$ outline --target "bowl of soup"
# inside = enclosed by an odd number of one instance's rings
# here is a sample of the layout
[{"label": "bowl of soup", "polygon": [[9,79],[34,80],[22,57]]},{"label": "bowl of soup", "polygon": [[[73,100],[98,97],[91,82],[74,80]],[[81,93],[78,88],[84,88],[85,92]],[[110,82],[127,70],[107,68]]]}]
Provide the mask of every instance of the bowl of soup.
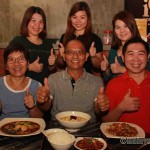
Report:
[{"label": "bowl of soup", "polygon": [[61,112],[57,114],[55,115],[57,116],[55,116],[58,122],[63,126],[68,129],[79,129],[84,126],[90,121],[91,117],[89,114],[83,112],[75,111],[64,111],[66,112]]}]

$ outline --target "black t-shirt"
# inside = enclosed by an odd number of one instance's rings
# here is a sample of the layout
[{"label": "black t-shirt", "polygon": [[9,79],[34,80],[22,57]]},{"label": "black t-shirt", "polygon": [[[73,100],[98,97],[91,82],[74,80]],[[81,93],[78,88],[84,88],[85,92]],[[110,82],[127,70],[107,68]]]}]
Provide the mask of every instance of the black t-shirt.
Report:
[{"label": "black t-shirt", "polygon": [[37,58],[38,56],[40,59],[40,63],[43,63],[43,68],[42,72],[38,73],[32,71],[28,71],[26,75],[27,76],[42,83],[43,85],[44,79],[44,78],[49,76],[48,61],[48,57],[49,57],[52,46],[52,44],[49,39],[42,39],[43,41],[43,43],[39,45],[34,44],[29,41],[26,37],[21,36],[17,36],[10,42],[13,43],[19,43],[23,45],[29,49],[30,53],[30,57],[29,61],[30,63],[34,62]]}]

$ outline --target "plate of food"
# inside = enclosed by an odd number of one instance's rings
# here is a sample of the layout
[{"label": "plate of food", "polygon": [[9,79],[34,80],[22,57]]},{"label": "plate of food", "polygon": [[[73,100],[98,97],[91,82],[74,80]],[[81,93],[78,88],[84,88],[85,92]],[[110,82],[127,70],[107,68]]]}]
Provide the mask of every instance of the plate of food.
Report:
[{"label": "plate of food", "polygon": [[102,123],[100,126],[100,128],[103,134],[108,138],[145,138],[145,133],[143,129],[137,125],[132,123],[122,122],[109,122],[105,123]]},{"label": "plate of food", "polygon": [[2,120],[1,119],[0,128],[0,135],[13,137],[17,137],[28,136],[35,135],[41,133],[45,128],[45,121],[43,119],[39,118],[6,118]]},{"label": "plate of food", "polygon": [[76,138],[74,145],[75,148],[79,150],[95,150],[93,149],[103,150],[107,148],[107,143],[102,138],[90,137],[80,137]]}]

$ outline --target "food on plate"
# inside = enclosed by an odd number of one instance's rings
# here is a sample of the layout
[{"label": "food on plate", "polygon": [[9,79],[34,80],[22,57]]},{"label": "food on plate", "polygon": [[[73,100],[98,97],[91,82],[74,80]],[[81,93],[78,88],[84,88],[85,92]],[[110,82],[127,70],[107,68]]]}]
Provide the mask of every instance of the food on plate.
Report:
[{"label": "food on plate", "polygon": [[66,121],[75,122],[86,121],[87,119],[83,117],[78,116],[74,116],[73,115],[69,116],[61,117],[60,120]]},{"label": "food on plate", "polygon": [[132,137],[136,136],[138,133],[137,129],[136,128],[132,126],[127,123],[113,123],[108,126],[110,127],[106,129],[107,131],[106,132],[111,135],[117,136]]},{"label": "food on plate", "polygon": [[76,143],[76,145],[77,147],[84,150],[99,150],[103,148],[104,147],[104,143],[103,143],[97,139],[95,138],[84,138],[80,140]]},{"label": "food on plate", "polygon": [[40,125],[37,123],[29,121],[16,121],[8,123],[7,123],[1,126],[0,130],[4,133],[11,135],[25,135],[30,134],[40,129]]}]

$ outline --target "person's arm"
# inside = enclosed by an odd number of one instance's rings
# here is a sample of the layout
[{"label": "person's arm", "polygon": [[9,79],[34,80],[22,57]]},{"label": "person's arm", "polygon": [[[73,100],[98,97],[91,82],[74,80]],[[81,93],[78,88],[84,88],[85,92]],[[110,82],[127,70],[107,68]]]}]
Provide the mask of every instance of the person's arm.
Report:
[{"label": "person's arm", "polygon": [[108,98],[105,94],[104,89],[104,87],[101,87],[98,94],[96,99],[95,100],[95,105],[94,103],[95,107],[94,105],[95,111],[96,114],[101,114],[101,115],[106,113],[108,111],[109,107],[109,102]]},{"label": "person's arm", "polygon": [[38,108],[35,104],[35,102],[33,96],[30,94],[29,89],[28,87],[26,90],[26,93],[24,97],[24,103],[27,108],[29,112],[29,116],[35,118],[42,118],[43,116],[43,114]]},{"label": "person's arm", "polygon": [[117,56],[115,58],[115,62],[114,63],[110,65],[110,70],[111,68],[112,73],[116,74],[123,73],[126,71],[126,67],[121,65],[118,61]]},{"label": "person's arm", "polygon": [[44,86],[40,86],[37,91],[37,95],[36,93],[37,97],[37,99],[38,107],[41,109],[39,110],[45,111],[49,110],[51,107],[52,101],[52,97],[50,95],[50,90],[48,80],[46,77],[44,80]]},{"label": "person's arm", "polygon": [[48,111],[51,107],[52,103],[52,99],[51,99],[46,96],[42,98],[39,98],[38,96],[37,102],[38,100],[38,105],[39,109],[43,111],[43,112]]},{"label": "person's arm", "polygon": [[123,113],[118,106],[116,108],[111,111],[106,115],[102,117],[102,121],[105,122],[114,122],[118,121],[121,116]]},{"label": "person's arm", "polygon": [[29,116],[33,118],[42,118],[43,116],[43,114],[41,110],[36,106],[34,106],[34,107],[29,109]]},{"label": "person's arm", "polygon": [[[119,119],[123,113],[129,112],[131,113],[135,111],[139,111],[138,110],[140,106],[140,103],[138,97],[131,97],[131,91],[130,88],[119,104],[113,109],[105,116],[103,116],[102,120],[105,122],[110,122],[114,121],[114,122],[119,120]],[[120,93],[115,93],[118,94]]]},{"label": "person's arm", "polygon": [[41,60],[40,59],[39,56],[34,62],[29,64],[28,69],[28,71],[38,72],[36,73],[42,72],[43,68],[43,64],[38,62]]},{"label": "person's arm", "polygon": [[48,59],[48,61],[49,67],[48,65],[49,72],[50,74],[55,73],[57,70],[56,59],[57,57],[54,53],[54,49],[51,49],[50,55]]},{"label": "person's arm", "polygon": [[56,62],[58,70],[60,70],[65,69],[66,65],[65,64],[63,56],[64,58],[64,47],[62,43],[58,44],[60,45],[59,51],[57,57]]},{"label": "person's arm", "polygon": [[90,56],[93,67],[98,68],[100,68],[100,64],[102,60],[102,52],[97,52],[95,45],[95,42],[92,42],[92,43],[89,50],[89,56]]},{"label": "person's arm", "polygon": [[102,61],[102,52],[98,53],[96,53],[95,56],[90,56],[91,58],[92,65],[96,68],[100,68],[100,64]]}]

